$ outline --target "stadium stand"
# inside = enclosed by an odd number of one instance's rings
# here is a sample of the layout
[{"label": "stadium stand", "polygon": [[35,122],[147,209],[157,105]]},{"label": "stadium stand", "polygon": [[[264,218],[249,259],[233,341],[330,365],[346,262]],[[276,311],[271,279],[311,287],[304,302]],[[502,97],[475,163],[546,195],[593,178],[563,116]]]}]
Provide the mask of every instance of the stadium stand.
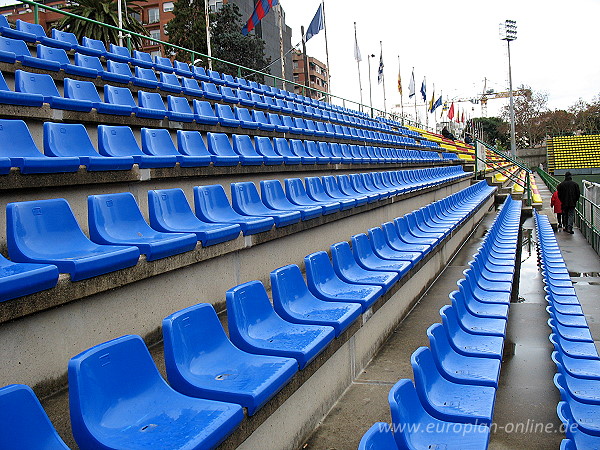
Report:
[{"label": "stadium stand", "polygon": [[547,139],[547,152],[548,170],[552,173],[563,170],[571,170],[595,168],[600,167],[600,135],[594,135],[568,136],[554,136]]},{"label": "stadium stand", "polygon": [[[54,29],[49,38],[40,26],[18,20],[15,29],[0,15],[0,133],[6,143],[0,152],[1,220],[7,228],[0,235],[0,335],[23,360],[0,369],[3,379],[19,384],[0,388],[0,399],[19,413],[6,421],[21,423],[0,437],[0,447],[41,438],[57,449],[76,444],[81,448],[210,448],[262,441],[255,431],[262,425],[277,434],[273,445],[288,449],[304,437],[296,427],[311,429],[348,384],[345,366],[365,364],[491,207],[496,190],[484,181],[473,183],[464,163],[473,161],[474,149],[459,141],[451,142],[429,132],[249,80],[110,44]],[[390,407],[396,423],[401,420],[437,424],[478,420],[485,432],[462,438],[478,445],[488,439],[513,270],[520,203],[508,199],[459,290],[442,314],[443,323],[428,329],[432,350],[422,349],[414,358],[416,383],[399,383],[390,394]],[[31,389],[42,399],[68,385],[70,419],[53,425]],[[464,409],[444,405],[444,398],[474,394],[482,400]],[[148,348],[156,343],[166,367],[167,384]],[[372,440],[405,439],[380,429],[371,435]],[[299,410],[297,421],[279,420],[288,409]]]}]

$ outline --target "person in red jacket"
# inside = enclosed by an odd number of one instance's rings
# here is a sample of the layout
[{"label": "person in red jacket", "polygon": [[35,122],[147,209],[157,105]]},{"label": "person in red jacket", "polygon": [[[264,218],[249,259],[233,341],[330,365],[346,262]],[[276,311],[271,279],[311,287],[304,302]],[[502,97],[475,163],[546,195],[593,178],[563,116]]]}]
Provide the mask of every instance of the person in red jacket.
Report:
[{"label": "person in red jacket", "polygon": [[559,231],[563,226],[563,223],[567,223],[566,222],[563,217],[562,206],[561,202],[558,196],[558,192],[559,191],[555,190],[551,198],[551,203],[550,201],[551,208],[552,206],[555,214],[556,214],[558,222],[558,227]]}]

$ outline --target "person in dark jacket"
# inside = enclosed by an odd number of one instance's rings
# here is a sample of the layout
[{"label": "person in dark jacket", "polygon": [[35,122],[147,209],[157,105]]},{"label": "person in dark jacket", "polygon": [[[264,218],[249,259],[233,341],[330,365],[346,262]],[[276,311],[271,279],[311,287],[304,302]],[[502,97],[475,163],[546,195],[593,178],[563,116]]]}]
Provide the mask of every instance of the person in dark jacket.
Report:
[{"label": "person in dark jacket", "polygon": [[[573,234],[573,229],[575,209],[580,196],[580,190],[578,184],[572,180],[572,176],[570,172],[566,172],[564,181],[560,183],[557,187],[558,196],[561,203],[561,207],[563,212],[563,225],[568,233]],[[566,217],[566,226],[564,220]]]},{"label": "person in dark jacket", "polygon": [[443,127],[441,133],[444,138],[454,141],[455,139],[454,135],[449,131],[447,127]]}]

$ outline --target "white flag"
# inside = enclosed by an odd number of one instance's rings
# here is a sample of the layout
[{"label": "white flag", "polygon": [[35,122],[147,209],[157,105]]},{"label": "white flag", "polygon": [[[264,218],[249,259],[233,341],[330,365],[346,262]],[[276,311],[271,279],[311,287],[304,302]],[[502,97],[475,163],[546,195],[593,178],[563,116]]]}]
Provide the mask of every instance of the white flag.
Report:
[{"label": "white flag", "polygon": [[413,70],[411,78],[409,85],[409,98],[412,98],[415,94],[415,86],[414,67]]},{"label": "white flag", "polygon": [[358,46],[358,43],[355,36],[355,38],[354,57],[357,62],[361,62],[362,60],[361,54],[360,50]]}]

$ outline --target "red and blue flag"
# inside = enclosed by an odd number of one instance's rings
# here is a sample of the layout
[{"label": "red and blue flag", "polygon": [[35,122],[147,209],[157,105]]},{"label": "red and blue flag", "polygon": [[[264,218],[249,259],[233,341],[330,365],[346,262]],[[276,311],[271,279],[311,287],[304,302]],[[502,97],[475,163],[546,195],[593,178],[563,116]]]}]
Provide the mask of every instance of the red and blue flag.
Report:
[{"label": "red and blue flag", "polygon": [[254,11],[252,15],[248,20],[246,25],[242,28],[242,34],[246,35],[255,28],[255,27],[268,13],[272,7],[278,4],[278,0],[258,0]]}]

